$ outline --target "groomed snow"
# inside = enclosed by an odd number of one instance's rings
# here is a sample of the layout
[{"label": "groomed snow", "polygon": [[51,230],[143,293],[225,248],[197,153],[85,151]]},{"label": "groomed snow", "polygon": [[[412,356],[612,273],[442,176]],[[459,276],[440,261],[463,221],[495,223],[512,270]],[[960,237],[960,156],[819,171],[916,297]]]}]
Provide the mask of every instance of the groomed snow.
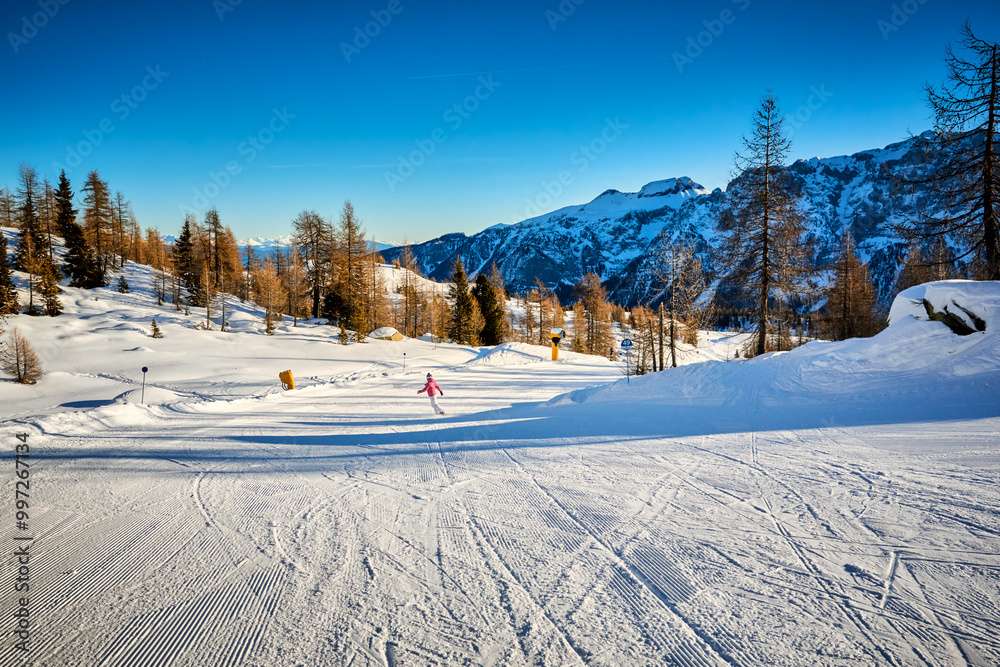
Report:
[{"label": "groomed snow", "polygon": [[[982,286],[967,307],[990,313],[987,333],[959,338],[941,324],[907,314],[874,339],[818,344],[757,360],[701,363],[625,382],[619,366],[600,358],[566,353],[554,364],[543,346],[472,348],[411,339],[340,346],[331,326],[283,322],[275,336],[264,336],[257,312],[241,305],[235,333],[197,330],[198,311],[187,317],[151,301],[144,267],[129,266],[133,294],[67,292],[68,314],[54,320],[18,316],[8,323],[29,333],[50,373],[35,388],[0,383],[4,417],[0,438],[27,431],[32,449],[34,663],[40,665],[171,665],[648,664],[699,665],[997,664],[1000,660],[1000,364],[994,324],[997,284]],[[443,385],[446,417],[436,417],[419,389],[427,370]],[[293,368],[303,388],[282,393],[275,373]],[[145,405],[135,402],[141,365],[151,366]],[[167,337],[154,341],[146,329],[155,314]],[[10,590],[14,570],[3,569],[0,584]],[[13,652],[3,651],[0,667],[17,664]],[[14,547],[9,531],[2,532],[5,554]]]}]

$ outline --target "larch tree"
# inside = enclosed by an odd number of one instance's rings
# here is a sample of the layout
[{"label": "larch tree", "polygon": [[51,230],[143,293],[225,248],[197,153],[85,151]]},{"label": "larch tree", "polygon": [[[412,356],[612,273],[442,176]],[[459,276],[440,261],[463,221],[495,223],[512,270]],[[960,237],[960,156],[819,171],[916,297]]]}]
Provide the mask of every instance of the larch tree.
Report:
[{"label": "larch tree", "polygon": [[842,248],[835,267],[835,276],[827,291],[827,303],[825,309],[826,336],[834,340],[845,340],[849,338],[871,336],[878,332],[877,301],[875,289],[866,267],[857,256],[853,236],[846,231],[842,240]]},{"label": "larch tree", "polygon": [[896,284],[896,291],[900,292],[913,286],[933,280],[931,268],[920,245],[917,241],[912,241],[909,245],[904,263],[900,270]]},{"label": "larch tree", "polygon": [[973,256],[978,275],[985,279],[1000,280],[1000,44],[984,40],[975,35],[970,25],[965,24],[963,41],[964,55],[958,55],[950,47],[945,55],[949,82],[938,88],[927,86],[928,100],[934,115],[935,143],[942,160],[929,175],[915,179],[914,184],[929,190],[936,204],[936,212],[912,225],[904,227],[904,231],[923,238],[952,237],[960,240],[968,249],[956,259]]},{"label": "larch tree", "polygon": [[582,302],[578,299],[574,304],[572,309],[573,315],[573,332],[572,349],[574,352],[583,353],[587,352],[588,347],[587,338],[586,313]]},{"label": "larch tree", "polygon": [[23,384],[35,384],[41,378],[43,371],[39,358],[32,348],[27,338],[16,329],[13,329],[8,336],[6,343],[0,351],[0,364],[5,372],[12,376],[16,382]]},{"label": "larch tree", "polygon": [[306,304],[306,289],[307,283],[305,266],[297,247],[293,245],[285,273],[282,277],[284,290],[287,302],[286,311],[293,319],[293,326],[297,326],[299,318],[303,316]]},{"label": "larch tree", "polygon": [[15,256],[15,264],[20,270],[33,273],[38,271],[39,256],[47,256],[46,238],[42,231],[38,209],[39,186],[35,169],[23,165],[20,170],[20,186],[18,191],[17,212],[17,225],[20,230],[17,249]]},{"label": "larch tree", "polygon": [[767,95],[755,113],[752,132],[743,139],[743,151],[736,154],[735,165],[738,174],[736,187],[730,189],[733,193],[734,212],[729,225],[723,225],[725,263],[731,280],[744,286],[755,296],[756,335],[751,352],[759,355],[771,350],[772,318],[771,301],[799,291],[809,265],[808,247],[803,241],[802,221],[789,188],[783,166],[790,149],[790,142],[784,133],[783,118],[773,97]]},{"label": "larch tree", "polygon": [[[293,239],[306,266],[311,302],[311,317],[319,318],[324,291],[328,284],[333,242],[333,232],[331,224],[314,211],[302,211],[293,222]],[[251,255],[247,254],[248,267],[251,262]]]},{"label": "larch tree", "polygon": [[256,271],[253,278],[254,292],[254,299],[258,305],[264,309],[265,331],[268,335],[273,335],[275,326],[275,320],[280,318],[280,306],[284,299],[281,282],[273,262],[268,258]]},{"label": "larch tree", "polygon": [[0,316],[15,314],[19,311],[19,303],[17,290],[13,280],[13,273],[8,261],[6,235],[0,234]]},{"label": "larch tree", "polygon": [[105,277],[111,260],[112,246],[111,240],[112,222],[112,207],[108,187],[96,170],[89,172],[83,188],[84,198],[84,224],[85,236],[90,246],[94,249],[98,272],[97,277],[102,285],[106,282]]},{"label": "larch tree", "polygon": [[[686,246],[670,244],[661,249],[661,268],[658,274],[664,290],[661,311],[658,316],[658,338],[662,339],[666,332],[671,366],[677,368],[677,343],[680,338],[689,344],[697,345],[699,327],[702,322],[695,302],[707,287],[701,263],[692,250]],[[663,367],[663,342],[660,343],[661,371]],[[664,333],[664,320],[666,316],[666,331]],[[667,312],[662,312],[664,305]]]},{"label": "larch tree", "polygon": [[209,243],[210,255],[208,263],[210,271],[210,278],[213,288],[222,289],[223,281],[223,241],[224,229],[217,209],[213,208],[206,213],[204,225]]},{"label": "larch tree", "polygon": [[586,338],[585,351],[590,354],[614,357],[613,341],[611,331],[611,304],[608,303],[606,291],[602,285],[599,276],[593,273],[587,273],[576,287],[576,292],[585,312],[585,324]]}]

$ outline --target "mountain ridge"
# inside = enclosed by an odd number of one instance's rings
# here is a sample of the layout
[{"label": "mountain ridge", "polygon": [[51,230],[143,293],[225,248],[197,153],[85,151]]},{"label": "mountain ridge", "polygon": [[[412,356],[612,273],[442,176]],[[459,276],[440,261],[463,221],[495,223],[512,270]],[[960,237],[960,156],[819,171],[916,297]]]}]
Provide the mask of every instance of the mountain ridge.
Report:
[{"label": "mountain ridge", "polygon": [[[609,188],[587,203],[572,205],[516,222],[494,225],[474,234],[449,233],[410,247],[420,270],[437,281],[449,277],[455,255],[461,255],[471,276],[496,263],[509,288],[517,293],[532,288],[536,277],[566,300],[572,297],[572,288],[586,272],[598,273],[614,301],[627,305],[656,302],[661,288],[656,277],[655,256],[666,244],[683,243],[694,250],[710,273],[717,269],[712,260],[719,244],[718,221],[729,210],[733,192],[742,186],[738,175],[724,189],[708,190],[686,175],[652,181],[633,193]],[[901,177],[932,164],[931,131],[899,141],[847,155],[801,159],[784,168],[805,219],[806,233],[815,246],[814,267],[821,272],[838,251],[843,232],[852,231],[861,258],[868,263],[881,300],[890,299],[908,244],[896,231],[897,224],[926,212],[928,203],[926,193],[900,192]],[[402,246],[383,252],[387,262],[400,258]]]}]

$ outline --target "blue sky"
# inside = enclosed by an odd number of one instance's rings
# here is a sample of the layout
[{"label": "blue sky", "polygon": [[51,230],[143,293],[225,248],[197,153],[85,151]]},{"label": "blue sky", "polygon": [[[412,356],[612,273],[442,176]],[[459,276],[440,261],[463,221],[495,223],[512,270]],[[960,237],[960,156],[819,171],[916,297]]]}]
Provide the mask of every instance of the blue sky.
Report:
[{"label": "blue sky", "polygon": [[794,125],[793,157],[838,155],[890,143],[930,127],[922,86],[943,79],[942,55],[968,17],[983,37],[1000,40],[1000,3],[981,0],[845,0],[837,3],[743,0],[698,2],[563,0],[494,3],[379,0],[372,2],[272,2],[265,0],[175,0],[171,2],[40,0],[4,2],[0,65],[5,91],[0,120],[7,133],[0,145],[0,182],[14,187],[18,164],[30,163],[52,179],[63,165],[77,189],[87,171],[96,168],[130,199],[142,224],[173,233],[188,209],[200,213],[214,204],[240,237],[285,234],[298,210],[310,208],[332,217],[349,197],[373,237],[396,242],[424,240],[451,231],[469,232],[591,199],[606,188],[635,191],[648,181],[686,174],[708,187],[724,186],[731,175],[732,155],[762,94],[773,91]]}]

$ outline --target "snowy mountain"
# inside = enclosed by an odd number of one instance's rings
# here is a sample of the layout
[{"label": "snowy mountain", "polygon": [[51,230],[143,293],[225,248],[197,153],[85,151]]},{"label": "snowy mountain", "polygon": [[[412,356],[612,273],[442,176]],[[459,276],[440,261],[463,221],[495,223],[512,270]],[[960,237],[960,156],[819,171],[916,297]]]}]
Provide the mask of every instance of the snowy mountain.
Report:
[{"label": "snowy mountain", "polygon": [[[285,253],[289,252],[293,244],[294,240],[292,234],[282,236],[272,237],[257,236],[237,241],[241,252],[245,252],[246,248],[251,247],[257,257],[261,258],[272,257],[279,251]],[[368,244],[370,249],[380,252],[394,247],[393,244],[369,241]]]},{"label": "snowy mountain", "polygon": [[[657,300],[657,250],[674,241],[693,246],[709,270],[713,269],[711,251],[717,246],[716,223],[730,207],[731,196],[741,185],[738,177],[723,190],[708,191],[687,176],[652,182],[633,194],[609,189],[587,204],[570,206],[513,224],[498,224],[473,235],[449,234],[411,247],[418,264],[431,278],[442,279],[450,274],[455,255],[460,255],[473,275],[496,262],[511,290],[522,291],[533,285],[536,276],[563,297],[570,296],[572,287],[586,272],[595,272],[604,280],[614,301],[630,304]],[[807,232],[816,243],[815,266],[822,269],[837,252],[842,233],[849,228],[857,241],[859,255],[868,262],[882,301],[889,303],[906,244],[894,230],[895,223],[913,218],[927,209],[926,198],[901,191],[898,180],[908,169],[926,167],[934,158],[929,149],[929,132],[895,144],[850,155],[797,161],[787,169],[806,218]],[[388,261],[399,257],[400,248],[383,253]]]}]

